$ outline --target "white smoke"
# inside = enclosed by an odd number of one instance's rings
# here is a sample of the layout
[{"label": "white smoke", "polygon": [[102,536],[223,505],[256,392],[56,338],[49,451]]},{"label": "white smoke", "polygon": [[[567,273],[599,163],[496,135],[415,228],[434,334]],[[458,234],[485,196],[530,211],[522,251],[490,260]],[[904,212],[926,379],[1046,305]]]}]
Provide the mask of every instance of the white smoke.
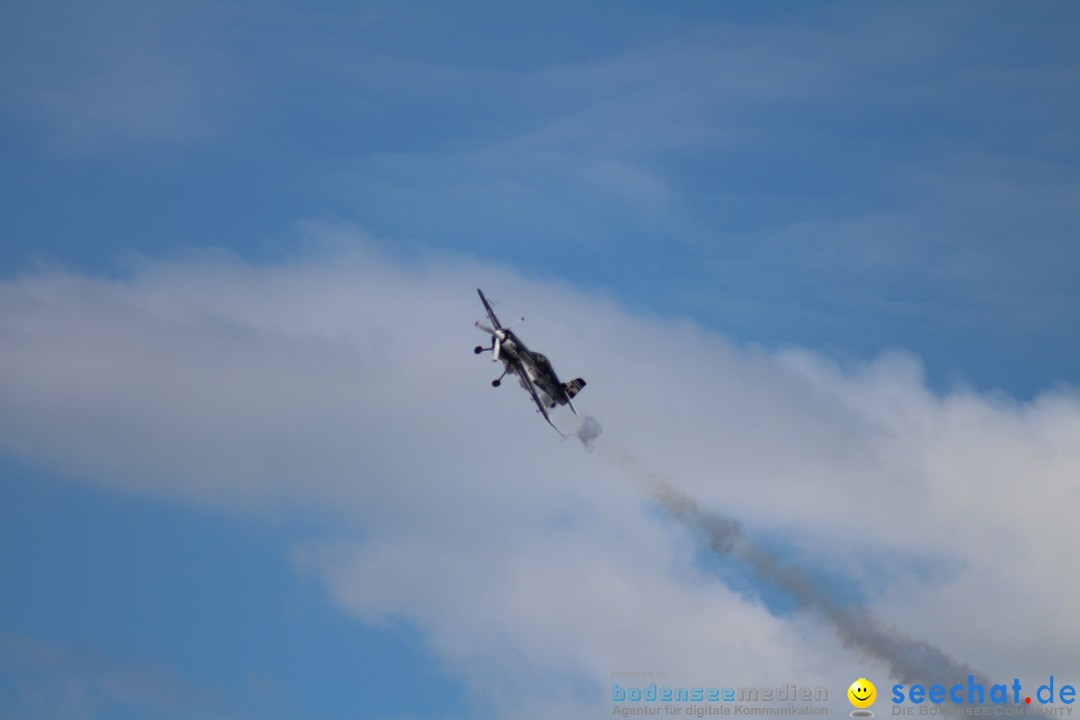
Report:
[{"label": "white smoke", "polygon": [[[781,592],[792,599],[800,610],[811,614],[833,629],[842,644],[868,658],[879,660],[887,666],[891,677],[904,684],[966,684],[970,675],[985,685],[986,679],[964,663],[952,658],[940,649],[888,626],[866,607],[842,603],[828,593],[807,569],[789,564],[748,537],[738,520],[702,506],[660,474],[642,467],[628,451],[600,453],[660,505],[666,514],[690,532],[717,556],[731,557],[748,565],[762,586]],[[595,418],[588,415],[576,435],[588,452],[595,449],[603,428]]]}]

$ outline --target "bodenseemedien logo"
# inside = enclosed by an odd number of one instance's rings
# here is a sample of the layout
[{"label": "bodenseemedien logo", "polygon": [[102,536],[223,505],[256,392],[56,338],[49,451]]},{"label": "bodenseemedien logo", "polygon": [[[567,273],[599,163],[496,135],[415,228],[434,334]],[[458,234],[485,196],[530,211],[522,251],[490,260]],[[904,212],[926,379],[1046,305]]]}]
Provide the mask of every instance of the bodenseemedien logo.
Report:
[{"label": "bodenseemedien logo", "polygon": [[760,716],[823,717],[829,714],[829,693],[827,688],[802,686],[792,682],[772,686],[670,685],[651,682],[646,685],[626,684],[624,678],[655,677],[662,680],[668,680],[668,672],[650,670],[643,672],[615,671],[611,677],[623,682],[611,682],[612,715],[626,718],[636,716],[655,716],[693,718],[702,718],[716,716]]},{"label": "bodenseemedien logo", "polygon": [[873,704],[876,698],[876,689],[873,683],[864,678],[860,678],[852,683],[848,690],[848,697],[850,702],[856,709],[850,713],[850,717],[874,717],[874,713],[869,709]]}]

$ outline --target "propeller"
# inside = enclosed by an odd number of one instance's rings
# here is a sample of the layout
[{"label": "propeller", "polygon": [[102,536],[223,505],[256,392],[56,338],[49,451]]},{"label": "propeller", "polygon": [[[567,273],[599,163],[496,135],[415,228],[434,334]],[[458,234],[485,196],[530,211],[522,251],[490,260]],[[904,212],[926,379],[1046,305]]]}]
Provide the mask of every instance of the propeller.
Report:
[{"label": "propeller", "polygon": [[[478,321],[475,323],[475,327],[491,335],[493,343],[492,350],[493,362],[499,360],[501,352],[501,346],[507,335],[506,331],[524,321],[524,316],[507,327],[496,330]],[[477,347],[475,350],[478,355],[482,349]]]}]

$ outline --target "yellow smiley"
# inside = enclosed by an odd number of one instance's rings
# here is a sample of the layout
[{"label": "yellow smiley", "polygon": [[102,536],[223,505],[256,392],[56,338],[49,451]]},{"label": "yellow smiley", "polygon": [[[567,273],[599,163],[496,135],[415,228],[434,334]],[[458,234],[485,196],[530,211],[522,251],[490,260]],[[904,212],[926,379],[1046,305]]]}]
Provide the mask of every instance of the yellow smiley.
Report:
[{"label": "yellow smiley", "polygon": [[851,685],[848,690],[848,697],[853,706],[857,708],[866,708],[873,704],[876,697],[876,688],[872,683],[864,678],[860,678]]}]

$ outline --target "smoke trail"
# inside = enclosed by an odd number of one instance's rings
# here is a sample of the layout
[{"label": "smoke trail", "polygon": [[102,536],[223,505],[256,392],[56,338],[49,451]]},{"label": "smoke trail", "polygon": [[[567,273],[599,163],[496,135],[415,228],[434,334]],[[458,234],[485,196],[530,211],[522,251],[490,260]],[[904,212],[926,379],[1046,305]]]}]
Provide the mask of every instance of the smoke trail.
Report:
[{"label": "smoke trail", "polygon": [[761,582],[792,597],[800,610],[814,613],[834,629],[838,637],[845,646],[862,652],[887,664],[891,676],[904,684],[919,683],[925,686],[936,684],[949,685],[967,682],[968,676],[976,674],[970,667],[951,658],[939,649],[886,626],[865,607],[840,604],[817,586],[810,575],[801,568],[785,564],[775,555],[751,542],[743,533],[738,521],[700,507],[694,500],[665,482],[657,486],[651,494],[669,516],[704,539],[711,550],[719,556],[733,555],[749,564]]},{"label": "smoke trail", "polygon": [[[692,533],[718,556],[732,556],[747,563],[762,583],[793,598],[800,610],[814,614],[831,627],[844,646],[881,661],[888,666],[891,677],[905,684],[941,685],[966,684],[970,675],[975,676],[975,681],[987,685],[986,679],[965,664],[951,658],[938,648],[886,626],[865,607],[840,604],[815,584],[812,577],[803,569],[783,563],[776,555],[756,545],[744,534],[741,524],[737,520],[701,507],[695,500],[676,488],[663,476],[640,467],[629,452],[602,454],[654,499],[669,516]],[[592,451],[602,430],[595,418],[587,417],[577,435],[586,449]]]},{"label": "smoke trail", "polygon": [[575,435],[582,443],[586,450],[592,451],[595,440],[602,434],[602,429],[598,421],[590,416],[585,416],[583,420],[580,428],[576,431]]}]

